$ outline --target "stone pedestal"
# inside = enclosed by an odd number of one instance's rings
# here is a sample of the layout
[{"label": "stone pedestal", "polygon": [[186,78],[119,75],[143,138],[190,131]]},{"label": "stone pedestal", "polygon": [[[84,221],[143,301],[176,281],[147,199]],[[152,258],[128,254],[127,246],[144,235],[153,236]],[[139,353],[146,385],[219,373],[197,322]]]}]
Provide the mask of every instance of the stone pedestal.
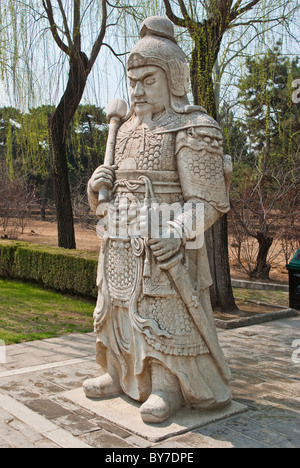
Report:
[{"label": "stone pedestal", "polygon": [[120,427],[151,442],[158,442],[199,428],[206,425],[240,413],[247,411],[247,407],[233,400],[227,407],[216,410],[194,410],[183,407],[181,408],[165,422],[160,424],[145,424],[142,419],[140,413],[140,404],[133,401],[125,395],[109,399],[101,400],[92,400],[87,398],[81,388],[67,392],[62,395],[74,403]]}]

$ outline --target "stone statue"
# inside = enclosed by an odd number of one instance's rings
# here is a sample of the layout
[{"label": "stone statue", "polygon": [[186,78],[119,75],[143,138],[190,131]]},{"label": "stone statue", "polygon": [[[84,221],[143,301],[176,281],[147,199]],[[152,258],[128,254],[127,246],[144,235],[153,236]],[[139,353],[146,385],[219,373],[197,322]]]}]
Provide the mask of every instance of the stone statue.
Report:
[{"label": "stone statue", "polygon": [[[97,168],[88,185],[88,195],[91,208],[103,216],[103,199],[107,199],[114,230],[108,228],[104,235],[100,254],[97,283],[99,294],[94,316],[97,336],[97,361],[106,373],[100,377],[83,382],[85,393],[90,398],[104,398],[124,393],[141,404],[140,413],[145,423],[162,423],[183,405],[198,409],[212,409],[227,405],[231,401],[230,372],[219,344],[210,301],[211,278],[205,243],[194,242],[225,213],[229,211],[229,187],[232,169],[230,157],[223,155],[222,134],[218,125],[201,107],[189,105],[187,95],[189,88],[189,69],[184,55],[176,42],[172,23],[165,17],[149,17],[141,25],[141,39],[134,47],[128,59],[128,77],[130,82],[131,108],[128,115],[116,126],[114,136],[108,143],[113,155],[110,162]],[[157,230],[160,234],[153,235],[146,220],[162,205],[179,207],[167,221],[160,220]],[[120,233],[122,215],[126,220],[125,225],[136,226],[133,222],[139,206],[139,225],[149,230],[143,235]],[[198,207],[202,207],[203,223],[192,229]],[[123,114],[117,112],[119,121]]]}]

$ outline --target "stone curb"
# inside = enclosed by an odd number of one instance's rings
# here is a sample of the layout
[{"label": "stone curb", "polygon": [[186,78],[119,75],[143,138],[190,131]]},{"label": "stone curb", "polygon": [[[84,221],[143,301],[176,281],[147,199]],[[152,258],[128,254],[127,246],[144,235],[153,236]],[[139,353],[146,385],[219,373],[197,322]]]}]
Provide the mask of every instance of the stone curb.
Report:
[{"label": "stone curb", "polygon": [[278,291],[289,292],[289,285],[279,284],[265,283],[249,281],[243,280],[231,279],[232,286],[236,288],[245,289],[261,290],[274,291]]},{"label": "stone curb", "polygon": [[294,310],[289,308],[290,309],[285,309],[273,312],[262,314],[257,314],[250,317],[239,318],[228,321],[224,321],[219,319],[215,319],[216,326],[220,328],[228,330],[228,329],[232,329],[254,325],[287,318],[295,317],[300,315],[299,311]]}]

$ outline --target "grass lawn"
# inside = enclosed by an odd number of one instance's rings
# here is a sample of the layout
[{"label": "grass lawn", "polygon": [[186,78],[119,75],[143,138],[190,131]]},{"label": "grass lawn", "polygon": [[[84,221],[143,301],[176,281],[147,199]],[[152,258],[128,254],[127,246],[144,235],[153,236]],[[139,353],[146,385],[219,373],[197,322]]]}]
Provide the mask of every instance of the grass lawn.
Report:
[{"label": "grass lawn", "polygon": [[13,280],[0,279],[0,340],[4,340],[7,346],[10,344],[55,337],[69,333],[84,333],[93,331],[93,310],[95,306],[95,302],[61,294],[54,291],[48,290],[38,285],[30,283],[24,283]]},{"label": "grass lawn", "polygon": [[[96,302],[61,294],[54,291],[45,289],[39,285],[12,280],[0,279],[0,340],[4,341],[6,345],[23,342],[55,337],[70,333],[85,333],[93,331],[93,310]],[[238,305],[242,308],[243,304],[250,300],[266,302],[288,308],[288,293],[234,289],[234,294],[238,301]]]},{"label": "grass lawn", "polygon": [[289,308],[289,293],[285,292],[277,291],[265,291],[245,289],[233,288],[234,295],[238,302],[243,303],[249,301],[247,300],[269,303],[269,304],[278,305],[284,308]]}]

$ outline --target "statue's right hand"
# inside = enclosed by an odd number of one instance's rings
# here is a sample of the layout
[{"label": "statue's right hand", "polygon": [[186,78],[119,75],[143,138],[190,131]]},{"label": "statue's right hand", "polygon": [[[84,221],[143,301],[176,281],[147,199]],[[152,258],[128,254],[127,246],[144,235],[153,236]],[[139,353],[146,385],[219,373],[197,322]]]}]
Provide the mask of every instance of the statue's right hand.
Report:
[{"label": "statue's right hand", "polygon": [[102,165],[97,168],[93,174],[89,182],[90,186],[95,193],[97,193],[103,188],[107,188],[105,189],[110,190],[113,186],[115,179],[115,171],[117,168],[117,166],[108,166]]}]

